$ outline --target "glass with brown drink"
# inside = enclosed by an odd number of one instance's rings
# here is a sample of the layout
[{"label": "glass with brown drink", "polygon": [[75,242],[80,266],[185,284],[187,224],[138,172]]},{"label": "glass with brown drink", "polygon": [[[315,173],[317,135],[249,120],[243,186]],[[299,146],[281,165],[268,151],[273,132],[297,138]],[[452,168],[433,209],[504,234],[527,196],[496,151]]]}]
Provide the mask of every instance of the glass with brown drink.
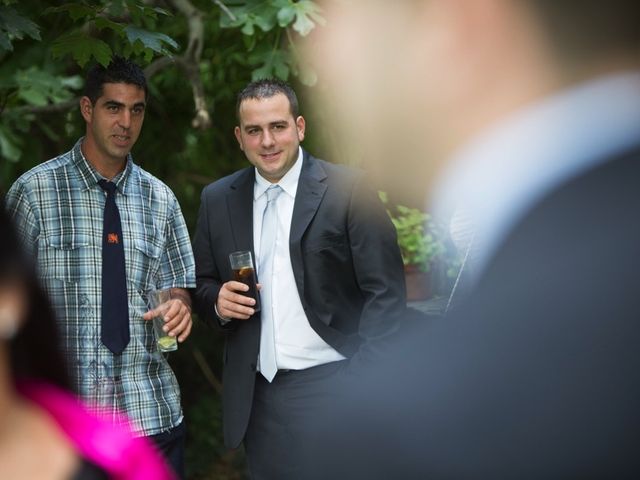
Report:
[{"label": "glass with brown drink", "polygon": [[243,283],[249,287],[248,292],[240,292],[241,294],[253,298],[256,302],[255,306],[253,307],[256,312],[260,311],[260,298],[258,293],[256,277],[251,251],[238,251],[230,254],[229,256],[231,267],[233,272],[234,280]]}]

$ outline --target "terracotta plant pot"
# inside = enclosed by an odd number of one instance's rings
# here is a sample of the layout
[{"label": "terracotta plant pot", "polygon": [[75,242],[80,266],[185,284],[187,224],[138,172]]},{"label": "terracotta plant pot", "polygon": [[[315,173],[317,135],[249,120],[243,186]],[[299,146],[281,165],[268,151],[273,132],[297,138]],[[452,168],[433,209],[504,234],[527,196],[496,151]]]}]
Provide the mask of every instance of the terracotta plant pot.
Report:
[{"label": "terracotta plant pot", "polygon": [[422,272],[416,265],[408,265],[404,266],[407,296],[407,301],[420,301],[428,299],[432,296],[431,273],[429,272]]}]

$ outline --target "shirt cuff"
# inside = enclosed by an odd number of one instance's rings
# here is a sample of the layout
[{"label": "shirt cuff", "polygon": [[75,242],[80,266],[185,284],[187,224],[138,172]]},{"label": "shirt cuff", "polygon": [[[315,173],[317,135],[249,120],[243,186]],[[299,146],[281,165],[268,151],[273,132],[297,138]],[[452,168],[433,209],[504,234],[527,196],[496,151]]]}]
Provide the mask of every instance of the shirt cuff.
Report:
[{"label": "shirt cuff", "polygon": [[217,316],[220,322],[223,326],[227,324],[233,320],[233,319],[226,317],[224,317],[218,312],[216,303],[215,305],[214,303],[214,309]]}]

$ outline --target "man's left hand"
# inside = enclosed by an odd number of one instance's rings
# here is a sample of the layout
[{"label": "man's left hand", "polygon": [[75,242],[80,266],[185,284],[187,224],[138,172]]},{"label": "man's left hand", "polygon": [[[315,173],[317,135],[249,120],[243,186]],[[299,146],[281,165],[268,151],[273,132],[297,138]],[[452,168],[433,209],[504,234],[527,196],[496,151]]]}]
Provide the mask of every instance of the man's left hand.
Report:
[{"label": "man's left hand", "polygon": [[[182,343],[187,339],[190,334],[192,327],[192,321],[189,294],[181,289],[173,289],[171,293],[171,299],[158,307],[145,313],[142,318],[147,321],[159,316],[163,317],[165,322],[163,329],[170,337],[177,337],[178,342]],[[184,298],[183,291],[187,298]]]}]

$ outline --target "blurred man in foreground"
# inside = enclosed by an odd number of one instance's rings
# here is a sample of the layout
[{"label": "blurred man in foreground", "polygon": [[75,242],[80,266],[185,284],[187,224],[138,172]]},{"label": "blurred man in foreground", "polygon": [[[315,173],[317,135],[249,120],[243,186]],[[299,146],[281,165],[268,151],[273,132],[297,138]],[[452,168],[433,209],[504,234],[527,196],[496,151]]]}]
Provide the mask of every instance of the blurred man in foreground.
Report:
[{"label": "blurred man in foreground", "polygon": [[322,456],[321,476],[337,478],[637,478],[640,473],[637,432],[640,427],[640,380],[637,373],[640,363],[640,297],[637,293],[640,246],[640,40],[640,6],[636,1],[562,0],[437,0],[402,2],[352,2],[329,14],[327,31],[318,54],[350,118],[364,135],[350,141],[365,142],[394,168],[392,174],[408,188],[418,178],[424,191],[432,187],[432,204],[441,212],[463,207],[476,224],[477,262],[471,289],[448,319],[423,325],[395,345],[395,361],[371,369],[359,384],[350,386],[344,416],[332,415],[330,454]]}]

